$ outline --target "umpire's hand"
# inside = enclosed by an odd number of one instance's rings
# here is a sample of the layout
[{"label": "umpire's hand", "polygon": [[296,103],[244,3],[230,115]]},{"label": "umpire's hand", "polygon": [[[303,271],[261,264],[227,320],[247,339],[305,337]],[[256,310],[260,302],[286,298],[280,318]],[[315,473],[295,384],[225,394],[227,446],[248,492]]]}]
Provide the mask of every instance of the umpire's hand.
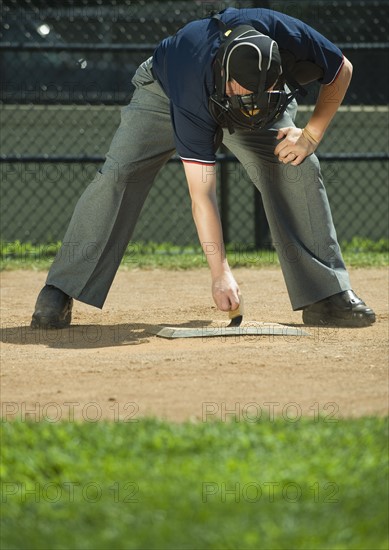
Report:
[{"label": "umpire's hand", "polygon": [[282,140],[277,146],[274,151],[274,153],[282,163],[287,164],[289,163],[294,166],[298,166],[305,158],[313,153],[316,149],[318,144],[315,145],[307,136],[302,129],[295,127],[280,128],[277,135],[278,140]]},{"label": "umpire's hand", "polygon": [[239,305],[239,287],[230,271],[223,272],[223,274],[213,278],[212,283],[212,293],[214,301],[218,308],[223,311],[228,311],[237,309]]}]

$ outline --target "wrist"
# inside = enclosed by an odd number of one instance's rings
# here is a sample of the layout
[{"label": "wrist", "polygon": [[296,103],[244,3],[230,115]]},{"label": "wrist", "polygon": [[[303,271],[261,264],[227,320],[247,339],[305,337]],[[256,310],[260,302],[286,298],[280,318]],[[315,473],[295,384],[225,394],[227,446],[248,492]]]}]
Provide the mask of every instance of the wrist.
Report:
[{"label": "wrist", "polygon": [[212,280],[215,280],[227,274],[230,274],[231,272],[227,259],[226,259],[221,262],[221,263],[210,265],[211,275]]},{"label": "wrist", "polygon": [[319,144],[322,139],[324,135],[324,130],[321,130],[316,127],[308,122],[303,130],[304,130],[306,134],[310,137],[311,141],[317,145]]},{"label": "wrist", "polygon": [[315,147],[317,147],[319,144],[322,137],[322,135],[318,135],[318,132],[314,133],[314,131],[312,131],[310,127],[306,126],[306,127],[302,129],[302,134],[305,139]]}]

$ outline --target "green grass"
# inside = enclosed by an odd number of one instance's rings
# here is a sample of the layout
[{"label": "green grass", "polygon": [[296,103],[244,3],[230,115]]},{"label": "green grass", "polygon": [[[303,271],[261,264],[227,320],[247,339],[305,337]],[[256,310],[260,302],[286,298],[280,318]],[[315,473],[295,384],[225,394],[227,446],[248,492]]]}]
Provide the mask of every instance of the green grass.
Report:
[{"label": "green grass", "polygon": [[[388,503],[387,418],[365,418],[328,423],[323,420],[303,419],[293,423],[279,417],[276,421],[182,424],[168,423],[151,419],[140,419],[137,423],[3,422],[0,473],[2,504],[0,547],[5,550],[42,550],[201,549],[344,550],[388,550]],[[199,247],[178,248],[171,245],[131,244],[123,261],[123,269],[141,268],[188,269],[207,265]],[[60,244],[43,246],[19,243],[2,243],[2,269],[48,269]],[[342,245],[346,264],[358,267],[384,266],[388,264],[388,241],[373,242],[355,239]],[[230,246],[228,252],[231,267],[251,267],[278,266],[278,260],[274,251],[256,251]]]},{"label": "green grass", "polygon": [[2,422],[3,436],[1,474],[3,507],[1,537],[1,549],[193,549],[366,549],[383,550],[388,548],[387,453],[387,419],[370,417],[329,422],[322,418],[290,422],[282,417],[255,422],[215,422],[171,424],[151,419],[141,419],[137,422],[85,423],[63,422]]},{"label": "green grass", "polygon": [[[199,245],[179,247],[169,243],[162,244],[148,243],[131,243],[128,248],[121,264],[121,269],[132,269],[136,268],[151,269],[157,268],[170,269],[189,269],[208,266]],[[0,243],[1,270],[21,269],[48,270],[60,246],[60,242],[37,245],[16,241]],[[343,256],[347,266],[352,267],[383,267],[388,265],[389,240],[385,238],[375,242],[365,239],[355,238],[349,242],[342,243]],[[241,244],[231,244],[226,247],[229,261],[232,268],[243,267],[258,268],[280,265],[275,250],[255,250],[248,248]]]}]

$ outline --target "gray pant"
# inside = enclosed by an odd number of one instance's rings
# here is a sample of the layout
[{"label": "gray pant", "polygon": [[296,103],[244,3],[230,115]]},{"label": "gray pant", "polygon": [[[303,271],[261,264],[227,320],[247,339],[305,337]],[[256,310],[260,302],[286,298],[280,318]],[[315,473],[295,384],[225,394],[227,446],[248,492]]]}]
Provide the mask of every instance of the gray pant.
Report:
[{"label": "gray pant", "polygon": [[[140,213],[157,173],[175,152],[175,148],[168,99],[151,74],[151,57],[139,67],[132,81],[136,88],[130,104],[122,109],[120,125],[115,134],[104,164],[78,201],[60,250],[48,274],[47,283],[57,287],[78,300],[97,307],[102,307],[134,229]],[[277,127],[293,126],[297,103],[292,103],[282,118],[271,129],[259,131],[238,131],[230,136],[227,130],[222,141],[238,159],[261,194],[273,241],[277,251],[293,309],[298,309],[334,294],[351,288],[347,271],[343,262],[317,158],[313,154],[297,167],[280,163],[273,153],[276,143]]]}]

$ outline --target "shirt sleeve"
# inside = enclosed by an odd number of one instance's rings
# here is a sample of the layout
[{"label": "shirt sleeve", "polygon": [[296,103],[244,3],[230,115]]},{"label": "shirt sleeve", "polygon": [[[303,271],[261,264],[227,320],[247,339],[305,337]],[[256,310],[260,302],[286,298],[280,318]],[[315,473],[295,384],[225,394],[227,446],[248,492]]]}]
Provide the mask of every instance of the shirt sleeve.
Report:
[{"label": "shirt sleeve", "polygon": [[260,31],[270,35],[277,43],[279,48],[293,53],[297,61],[309,61],[317,65],[323,71],[323,77],[318,81],[322,84],[329,84],[335,80],[344,62],[344,58],[340,49],[327,38],[304,22],[297,19],[275,11],[272,12],[264,9],[252,10],[251,14],[257,15],[252,20],[251,24]]},{"label": "shirt sleeve", "polygon": [[305,23],[297,22],[300,24],[292,24],[288,34],[283,24],[277,26],[277,36],[275,39],[281,48],[289,49],[296,57],[299,60],[312,62],[322,69],[323,73],[323,77],[318,81],[322,84],[329,84],[335,80],[344,62],[344,58],[340,49],[317,31]]},{"label": "shirt sleeve", "polygon": [[171,115],[173,126],[177,152],[182,161],[208,165],[215,164],[215,137],[217,126],[213,121],[205,121],[200,117],[177,106],[171,103]]}]

